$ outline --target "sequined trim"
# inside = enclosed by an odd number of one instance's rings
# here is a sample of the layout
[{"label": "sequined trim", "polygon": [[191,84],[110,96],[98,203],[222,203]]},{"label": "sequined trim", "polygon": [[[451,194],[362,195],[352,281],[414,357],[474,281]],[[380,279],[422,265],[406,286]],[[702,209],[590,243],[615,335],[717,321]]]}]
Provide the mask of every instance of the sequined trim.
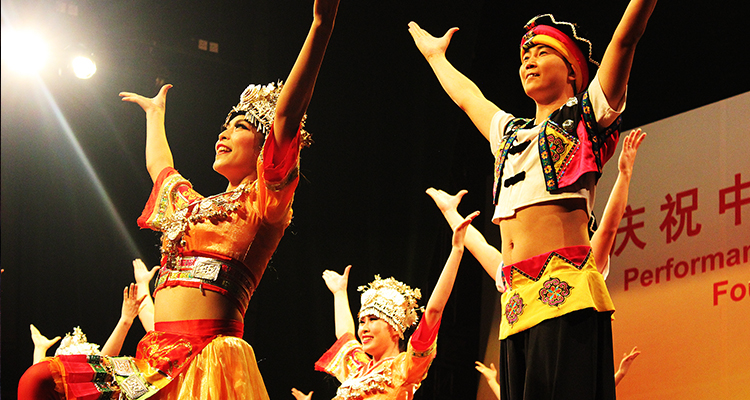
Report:
[{"label": "sequined trim", "polygon": [[[251,190],[252,186],[244,183],[237,188],[231,191],[204,198],[199,201],[194,201],[187,206],[179,209],[169,218],[164,221],[160,228],[163,233],[162,255],[166,258],[164,265],[172,269],[177,261],[179,247],[184,246],[183,237],[190,223],[199,223],[207,220],[216,223],[229,219],[240,207],[244,196]],[[159,203],[166,202],[167,197],[163,196]],[[172,180],[164,183],[172,185]],[[167,206],[159,205],[160,209]],[[165,193],[172,193],[168,189]]]},{"label": "sequined trim", "polygon": [[384,394],[394,388],[391,364],[393,363],[393,359],[382,361],[380,365],[373,367],[378,369],[378,373],[367,374],[361,377],[349,379],[343,382],[336,392],[336,397],[332,400],[362,400],[378,394]]},{"label": "sequined trim", "polygon": [[408,349],[407,349],[413,357],[420,358],[425,358],[431,356],[436,351],[437,341],[435,340],[430,346],[429,348],[423,351],[416,351],[411,345],[411,343],[409,343]]},{"label": "sequined trim", "polygon": [[296,179],[299,174],[299,164],[296,165],[287,175],[282,181],[276,183],[266,182],[266,186],[269,190],[277,192],[281,190],[287,186],[295,179]]},{"label": "sequined trim", "polygon": [[255,288],[250,273],[242,263],[205,257],[193,256],[176,257],[173,264],[161,268],[154,293],[165,287],[176,286],[194,287],[219,292],[235,301],[243,314],[246,310]]}]

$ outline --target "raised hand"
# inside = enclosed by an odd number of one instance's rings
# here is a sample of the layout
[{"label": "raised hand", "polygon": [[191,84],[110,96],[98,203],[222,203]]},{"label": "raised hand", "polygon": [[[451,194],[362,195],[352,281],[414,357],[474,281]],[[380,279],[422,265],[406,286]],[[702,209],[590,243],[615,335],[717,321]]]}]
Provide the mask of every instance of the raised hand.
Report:
[{"label": "raised hand", "polygon": [[148,270],[144,262],[140,259],[136,259],[132,261],[133,267],[134,277],[137,284],[143,285],[147,288],[154,275],[158,271],[160,267],[158,266],[153,267],[151,270]]},{"label": "raised hand", "polygon": [[637,346],[635,346],[630,353],[624,353],[624,354],[619,366],[619,372],[620,370],[624,376],[629,369],[632,363],[638,356],[641,352],[637,348]]},{"label": "raised hand", "polygon": [[484,377],[488,381],[492,380],[496,380],[497,374],[497,370],[493,363],[491,363],[489,368],[482,363],[476,360],[475,365],[476,370],[480,372]]},{"label": "raised hand", "polygon": [[46,355],[47,350],[61,339],[61,337],[57,336],[52,339],[49,339],[40,333],[40,331],[32,324],[30,325],[31,337],[34,344],[33,360],[33,364],[35,364],[43,359]]},{"label": "raised hand", "polygon": [[121,320],[131,323],[138,314],[141,304],[148,295],[149,294],[145,294],[138,299],[138,286],[134,283],[129,284],[131,285],[125,287],[123,291],[123,301],[121,315]]},{"label": "raised hand", "polygon": [[456,195],[451,195],[446,192],[445,191],[433,188],[428,188],[426,192],[434,201],[437,206],[441,212],[452,211],[456,210],[462,199],[464,195],[468,193],[467,190],[463,190],[459,191]]},{"label": "raised hand", "polygon": [[313,392],[314,391],[310,391],[307,395],[297,389],[296,388],[292,388],[291,392],[295,399],[300,400],[311,400]]},{"label": "raised hand", "polygon": [[475,217],[476,217],[481,213],[478,211],[476,211],[466,217],[462,222],[453,228],[453,233],[452,246],[463,249],[464,245],[464,241],[466,233],[468,227]]},{"label": "raised hand", "polygon": [[444,55],[453,35],[459,29],[456,27],[449,29],[442,37],[436,38],[420,27],[416,22],[413,21],[408,24],[410,33],[417,47],[424,57],[429,60],[432,57],[436,55]]},{"label": "raised hand", "polygon": [[171,84],[164,84],[161,88],[158,94],[152,98],[148,98],[138,94],[130,92],[120,92],[119,95],[123,101],[131,102],[139,105],[145,112],[156,111],[164,112],[166,107],[166,96],[169,89],[173,87]]},{"label": "raised hand", "polygon": [[345,268],[343,275],[336,273],[335,271],[327,270],[323,272],[323,278],[327,286],[331,293],[335,294],[342,291],[346,292],[348,284],[348,280],[349,272],[352,266],[350,265]]},{"label": "raised hand", "polygon": [[638,148],[646,137],[646,133],[641,131],[641,129],[632,130],[623,140],[623,147],[618,160],[618,170],[622,173],[628,174],[628,178],[632,173],[632,172],[636,157]]}]

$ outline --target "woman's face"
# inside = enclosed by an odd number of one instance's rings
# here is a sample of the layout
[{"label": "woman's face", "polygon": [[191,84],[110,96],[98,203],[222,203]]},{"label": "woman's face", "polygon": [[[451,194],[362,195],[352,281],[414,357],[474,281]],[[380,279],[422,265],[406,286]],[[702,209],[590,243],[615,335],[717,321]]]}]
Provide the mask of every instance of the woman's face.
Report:
[{"label": "woman's face", "polygon": [[373,315],[363,315],[359,319],[358,335],[365,351],[368,354],[376,359],[380,359],[385,354],[390,354],[394,348],[398,351],[398,344],[399,336],[391,326],[383,320]]},{"label": "woman's face", "polygon": [[519,72],[524,90],[529,97],[538,101],[541,98],[552,96],[559,96],[567,89],[572,88],[571,84],[575,82],[575,74],[564,58],[557,50],[545,45],[538,45],[528,50],[522,57],[522,62]]},{"label": "woman's face", "polygon": [[257,176],[256,163],[261,150],[262,142],[262,136],[249,122],[244,119],[244,115],[238,115],[231,120],[220,134],[215,147],[216,153],[213,169],[229,180],[230,186],[236,186],[249,176],[254,180]]}]

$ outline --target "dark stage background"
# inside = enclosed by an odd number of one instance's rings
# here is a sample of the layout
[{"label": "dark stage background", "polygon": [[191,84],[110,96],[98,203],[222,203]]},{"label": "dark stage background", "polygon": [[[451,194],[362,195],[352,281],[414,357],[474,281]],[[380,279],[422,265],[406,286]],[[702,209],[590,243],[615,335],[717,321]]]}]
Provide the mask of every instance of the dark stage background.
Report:
[{"label": "dark stage background", "polygon": [[[37,78],[22,78],[2,68],[2,396],[13,399],[19,377],[31,363],[32,347],[28,327],[31,322],[50,338],[80,326],[91,341],[103,345],[119,317],[122,288],[132,281],[131,259],[141,257],[149,266],[158,263],[158,235],[138,229],[135,223],[152,187],[144,162],[145,115],[137,105],[120,102],[117,92],[125,90],[153,96],[162,81],[175,84],[168,97],[167,131],[177,167],[204,195],[222,192],[227,183],[211,169],[219,126],[248,82],[263,83],[285,78],[302,44],[312,18],[312,0],[218,1],[20,1],[2,0],[2,28],[38,25],[59,49],[81,42],[98,56],[99,72],[87,82],[74,79],[63,67],[45,71]],[[491,101],[518,115],[533,115],[533,102],[524,96],[518,77],[518,43],[522,26],[531,16],[548,11],[584,25],[595,45],[595,55],[599,60],[627,1],[530,2],[464,1],[343,1],[309,112],[307,128],[314,134],[315,144],[302,152],[302,177],[295,201],[295,216],[254,297],[247,315],[245,339],[254,347],[271,399],[291,398],[290,389],[315,390],[317,399],[333,398],[336,382],[313,370],[313,363],[334,341],[332,298],[320,277],[323,270],[354,265],[349,283],[353,310],[359,307],[356,287],[372,280],[374,274],[393,276],[423,290],[426,302],[450,249],[451,230],[424,191],[431,185],[451,192],[469,188],[461,209],[464,214],[479,209],[484,213],[473,223],[497,242],[497,229],[489,224],[486,189],[493,162],[485,140],[444,93],[407,32],[407,23],[413,19],[436,36],[457,25],[448,58],[479,85]],[[750,90],[747,68],[747,8],[736,1],[722,0],[706,3],[660,2],[638,49],[630,83],[625,128],[631,128]],[[492,282],[467,252],[442,323],[438,356],[416,398],[428,399],[474,398],[479,377],[472,364],[484,354],[481,316],[491,305],[481,303],[482,289],[492,289]],[[132,354],[144,330],[136,321],[121,353]],[[220,44],[218,54],[197,49],[199,39]],[[57,11],[61,3],[77,6],[78,15]]]}]

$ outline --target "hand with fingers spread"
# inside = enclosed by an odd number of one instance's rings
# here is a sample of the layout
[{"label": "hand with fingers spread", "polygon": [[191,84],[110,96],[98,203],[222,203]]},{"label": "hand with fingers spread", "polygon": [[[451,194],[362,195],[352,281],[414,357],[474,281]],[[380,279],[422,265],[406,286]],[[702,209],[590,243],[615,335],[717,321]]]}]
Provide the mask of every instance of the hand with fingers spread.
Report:
[{"label": "hand with fingers spread", "polygon": [[160,89],[157,95],[151,98],[146,97],[132,92],[120,92],[119,95],[123,101],[134,103],[138,105],[147,113],[156,111],[164,113],[166,108],[166,100],[167,92],[174,86],[170,84],[165,84]]},{"label": "hand with fingers spread", "polygon": [[138,298],[138,287],[135,283],[131,283],[129,286],[124,288],[123,293],[123,301],[121,315],[121,319],[131,325],[136,316],[137,316],[142,303],[149,294],[145,294]]},{"label": "hand with fingers spread", "polygon": [[460,190],[456,195],[451,195],[444,191],[439,189],[432,188],[428,188],[426,192],[434,201],[442,213],[456,211],[464,195],[469,192],[466,190]]},{"label": "hand with fingers spread", "polygon": [[144,295],[138,314],[140,320],[142,325],[147,332],[154,330],[154,305],[153,300],[150,294],[150,283],[157,271],[159,271],[160,267],[156,266],[149,270],[141,259],[136,259],[132,261],[134,277],[136,282],[138,292]]},{"label": "hand with fingers spread", "polygon": [[625,376],[634,360],[641,354],[636,345],[629,353],[624,353],[619,366],[618,370],[615,374],[615,385],[618,385]]},{"label": "hand with fingers spread", "polygon": [[139,287],[140,292],[145,284],[147,288],[155,274],[159,271],[160,267],[158,265],[149,270],[141,259],[136,259],[131,263],[133,264],[134,278]]},{"label": "hand with fingers spread", "polygon": [[637,153],[637,151],[647,134],[640,129],[633,130],[624,138],[622,150],[618,160],[618,169],[620,173],[625,174],[629,177],[631,176]]},{"label": "hand with fingers spread", "polygon": [[450,41],[454,33],[460,29],[456,27],[450,29],[441,37],[435,37],[423,29],[415,22],[411,21],[408,25],[409,29],[408,29],[417,47],[424,57],[429,60],[432,56],[444,56],[450,43]]},{"label": "hand with fingers spread", "polygon": [[123,289],[123,300],[121,316],[116,326],[101,350],[102,355],[114,356],[118,356],[128,332],[134,319],[138,314],[141,304],[148,295],[144,294],[139,299],[137,286],[134,282]]},{"label": "hand with fingers spread", "polygon": [[500,398],[500,389],[497,377],[498,372],[496,368],[492,362],[489,368],[482,363],[478,361],[475,362],[475,367],[483,376],[492,390],[499,400]]}]

